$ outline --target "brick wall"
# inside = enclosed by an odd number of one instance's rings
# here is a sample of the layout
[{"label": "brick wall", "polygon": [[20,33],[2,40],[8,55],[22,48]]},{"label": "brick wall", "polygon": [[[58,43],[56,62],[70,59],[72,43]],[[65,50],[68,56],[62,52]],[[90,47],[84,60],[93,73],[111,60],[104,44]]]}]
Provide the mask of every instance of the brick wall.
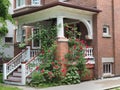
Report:
[{"label": "brick wall", "polygon": [[115,73],[116,75],[120,75],[120,7],[119,3],[120,5],[120,0],[114,0],[114,44],[115,52],[114,50],[115,60]]},{"label": "brick wall", "polygon": [[[102,63],[102,57],[113,57],[113,32],[112,21],[113,23],[112,18],[112,0],[97,0],[97,8],[103,11],[101,12],[97,15],[94,15],[93,19],[94,23],[93,26],[94,24],[93,28],[94,26],[94,33],[93,31],[94,36],[94,40],[93,42],[94,44],[93,43],[94,47],[94,54],[96,62],[96,69],[95,67],[96,72],[96,76],[99,78],[101,78],[102,74],[102,68],[103,70]],[[109,38],[105,38],[101,35],[104,35],[102,34],[103,30],[102,32],[103,28],[103,25],[108,25],[110,28],[110,33],[111,37]]]}]

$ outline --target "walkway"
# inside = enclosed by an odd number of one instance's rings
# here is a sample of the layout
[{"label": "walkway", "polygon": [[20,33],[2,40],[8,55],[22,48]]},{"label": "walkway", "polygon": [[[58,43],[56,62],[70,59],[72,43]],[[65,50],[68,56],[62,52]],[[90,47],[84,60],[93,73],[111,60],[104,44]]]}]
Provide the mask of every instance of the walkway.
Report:
[{"label": "walkway", "polygon": [[67,85],[63,86],[53,87],[41,89],[34,88],[23,86],[16,86],[24,90],[104,90],[110,88],[116,87],[120,86],[120,77],[114,77],[116,78],[111,78],[99,80],[89,81],[83,82],[79,84],[75,85]]}]

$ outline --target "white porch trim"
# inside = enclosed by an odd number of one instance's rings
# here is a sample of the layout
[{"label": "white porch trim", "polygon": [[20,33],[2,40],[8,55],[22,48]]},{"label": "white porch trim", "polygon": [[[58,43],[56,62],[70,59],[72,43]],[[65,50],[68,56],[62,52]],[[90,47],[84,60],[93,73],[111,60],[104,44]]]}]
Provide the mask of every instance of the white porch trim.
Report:
[{"label": "white porch trim", "polygon": [[[90,39],[93,39],[93,33],[92,18],[93,14],[95,14],[95,12],[93,12],[77,9],[68,7],[60,6],[56,6],[43,10],[36,12],[26,15],[21,16],[14,19],[18,20],[20,25],[25,24],[33,23],[39,21],[47,20],[53,18],[57,18],[57,23],[61,23],[62,26],[62,23],[60,22],[64,22],[62,20],[63,16],[65,18],[75,19],[79,20],[84,23],[88,31],[88,36],[86,36]],[[63,33],[65,32],[62,30],[63,26],[62,28],[61,26],[61,31],[60,30],[59,32],[58,38],[59,37],[61,36],[64,37]],[[49,11],[49,15],[48,13]],[[60,33],[61,32],[61,35]]]},{"label": "white porch trim", "polygon": [[57,33],[57,37],[64,37],[64,26],[63,17],[62,16],[58,16],[57,19],[57,31],[58,29]]}]

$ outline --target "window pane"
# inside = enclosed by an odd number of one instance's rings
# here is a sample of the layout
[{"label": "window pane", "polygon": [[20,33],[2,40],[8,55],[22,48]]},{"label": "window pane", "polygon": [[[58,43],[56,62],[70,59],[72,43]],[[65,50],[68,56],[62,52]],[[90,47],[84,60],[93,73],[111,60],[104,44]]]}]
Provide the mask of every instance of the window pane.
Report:
[{"label": "window pane", "polygon": [[39,5],[40,4],[40,0],[32,0],[32,4],[35,5]]},{"label": "window pane", "polygon": [[103,28],[103,33],[107,33],[107,29],[105,28]]},{"label": "window pane", "polygon": [[[40,47],[40,41],[38,37],[35,37],[33,41],[33,47]],[[34,29],[33,32],[33,36],[39,33],[39,29]]]},{"label": "window pane", "polygon": [[16,3],[16,7],[19,7],[24,5],[25,4],[25,0],[17,0]]}]

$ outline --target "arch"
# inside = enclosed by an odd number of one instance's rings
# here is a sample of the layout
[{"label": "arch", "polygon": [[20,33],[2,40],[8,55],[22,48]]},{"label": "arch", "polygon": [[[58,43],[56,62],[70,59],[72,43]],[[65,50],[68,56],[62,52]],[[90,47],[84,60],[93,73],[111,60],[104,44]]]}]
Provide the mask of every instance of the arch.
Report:
[{"label": "arch", "polygon": [[83,23],[84,23],[87,29],[88,33],[88,37],[89,39],[93,39],[93,34],[92,25],[90,25],[90,24],[87,20],[83,19],[78,19]]},{"label": "arch", "polygon": [[93,39],[93,33],[91,19],[89,24],[88,20],[83,17],[76,17],[70,16],[66,16],[66,18],[75,19],[79,20],[80,21],[85,24],[86,27],[88,32],[88,39]]}]

